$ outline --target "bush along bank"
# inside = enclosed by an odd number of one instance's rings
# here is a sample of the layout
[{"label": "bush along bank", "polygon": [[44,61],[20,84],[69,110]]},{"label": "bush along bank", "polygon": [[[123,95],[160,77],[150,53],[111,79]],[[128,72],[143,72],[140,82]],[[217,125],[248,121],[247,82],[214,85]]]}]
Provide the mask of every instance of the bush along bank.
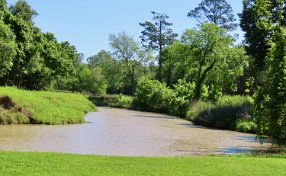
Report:
[{"label": "bush along bank", "polygon": [[236,96],[224,96],[220,98],[217,103],[210,102],[203,102],[201,101],[193,103],[191,107],[187,113],[186,119],[191,120],[195,124],[209,127],[214,128],[230,130],[243,132],[256,133],[256,125],[254,120],[251,115],[252,101],[250,97]]},{"label": "bush along bank", "polygon": [[[156,80],[152,80],[145,78],[139,81],[133,103],[133,108],[139,110],[165,113],[181,117],[191,121],[195,124],[214,128],[246,132],[255,133],[256,126],[254,120],[251,115],[251,109],[253,100],[249,97],[239,96],[218,96],[207,92],[205,88],[203,89],[201,101],[189,101],[193,99],[195,87],[195,83],[187,83],[186,81],[180,80],[172,89]],[[212,101],[208,100],[210,96],[215,97],[216,101]]]},{"label": "bush along bank", "polygon": [[133,107],[133,98],[134,97],[120,94],[118,95],[102,95],[90,96],[89,99],[92,102],[96,105],[99,106],[112,107],[117,108],[121,108],[132,109]]},{"label": "bush along bank", "polygon": [[83,123],[84,119],[85,113],[98,110],[85,96],[80,94],[66,93],[53,92],[39,91],[32,91],[20,90],[16,88],[12,87],[0,87],[0,124],[48,124],[50,125],[67,124]]},{"label": "bush along bank", "polygon": [[177,84],[171,89],[167,85],[156,80],[151,80],[147,78],[143,78],[138,83],[135,95],[134,97],[123,95],[103,95],[90,97],[89,99],[98,106],[132,109],[136,110],[161,113],[177,116],[193,122],[194,124],[213,128],[229,130],[252,133],[255,133],[256,129],[256,125],[251,115],[251,109],[253,101],[252,98],[243,96],[219,96],[212,92],[208,92],[206,87],[203,88],[202,97],[202,101],[191,101],[194,95],[195,85],[194,83],[188,83],[183,80],[179,80]]}]

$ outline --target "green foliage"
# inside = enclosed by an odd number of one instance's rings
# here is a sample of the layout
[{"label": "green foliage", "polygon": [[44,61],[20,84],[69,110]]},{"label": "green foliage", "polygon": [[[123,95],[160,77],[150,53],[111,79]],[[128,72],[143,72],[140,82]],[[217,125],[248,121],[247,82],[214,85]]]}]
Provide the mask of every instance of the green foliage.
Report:
[{"label": "green foliage", "polygon": [[10,7],[9,9],[11,13],[15,16],[19,17],[27,22],[32,23],[33,16],[34,17],[39,14],[34,10],[31,7],[27,2],[26,0],[18,0],[16,4],[11,6]]},{"label": "green foliage", "polygon": [[110,61],[113,60],[113,59],[110,53],[104,50],[102,50],[95,55],[88,58],[87,59],[88,65],[91,67],[95,67],[104,65],[105,63]]},{"label": "green foliage", "polygon": [[161,112],[165,113],[169,111],[168,110],[171,104],[171,101],[175,95],[173,91],[164,84],[156,80],[150,80],[150,79],[146,77],[141,79],[138,83],[134,101],[135,107],[141,110],[151,111],[156,112]]},{"label": "green foliage", "polygon": [[15,35],[12,31],[9,26],[4,23],[0,17],[0,77],[1,77],[7,73],[11,68],[13,65],[13,60],[16,54],[16,46],[17,48],[15,41],[16,36]]},{"label": "green foliage", "polygon": [[81,70],[79,77],[80,83],[78,86],[78,87],[81,91],[85,91],[89,92],[93,94],[105,94],[106,92],[107,84],[105,78],[102,73],[102,69],[99,67],[91,68],[91,69],[84,65]]},{"label": "green foliage", "polygon": [[167,83],[170,83],[177,79],[186,79],[187,81],[196,83],[195,96],[197,99],[201,98],[202,87],[205,83],[210,88],[212,93],[217,95],[221,89],[226,92],[236,92],[236,82],[238,78],[243,75],[245,69],[248,65],[248,58],[245,54],[243,48],[234,47],[231,37],[225,29],[221,28],[214,24],[202,24],[199,29],[186,30],[182,37],[181,43],[178,42],[166,49],[164,57],[165,56],[167,71],[167,80],[172,79]]},{"label": "green foliage", "polygon": [[0,0],[0,11],[6,11],[7,9],[7,4],[6,0]]},{"label": "green foliage", "polygon": [[95,104],[99,106],[113,107],[116,108],[126,108],[128,109],[133,107],[133,97],[120,94],[118,95],[107,95],[93,96],[89,97],[90,101],[91,101]]},{"label": "green foliage", "polygon": [[196,20],[201,24],[204,23],[213,23],[218,25],[219,26],[228,30],[235,30],[237,26],[238,25],[234,22],[236,21],[235,16],[233,13],[232,7],[224,0],[203,0],[197,7],[189,12],[187,16]]},{"label": "green foliage", "polygon": [[[217,103],[199,101],[192,104],[191,109],[187,113],[187,119],[192,120],[195,124],[222,129],[235,130],[240,130],[242,131],[247,128],[243,128],[243,124],[245,126],[247,121],[251,127],[249,131],[245,131],[243,132],[253,132],[253,122],[250,110],[252,102],[252,99],[248,97],[236,96],[224,96],[219,99]],[[241,123],[245,121],[245,124]]]},{"label": "green foliage", "polygon": [[121,61],[122,65],[122,71],[124,74],[124,81],[125,83],[123,92],[127,94],[134,94],[136,87],[137,81],[141,78],[139,77],[144,75],[144,69],[142,69],[142,60],[143,62],[146,58],[150,58],[146,55],[142,55],[142,49],[138,43],[130,36],[129,36],[124,32],[117,35],[112,34],[109,36],[110,44],[113,50],[113,54],[115,55],[117,59]]},{"label": "green foliage", "polygon": [[237,121],[236,130],[237,131],[241,132],[256,133],[257,126],[254,120],[252,118],[251,120],[247,119],[241,119],[243,120],[239,120]]},{"label": "green foliage", "polygon": [[54,90],[52,89],[61,90],[65,90],[77,92],[83,92],[95,95],[104,94],[106,93],[107,86],[107,82],[105,76],[103,75],[103,71],[101,67],[96,67],[90,68],[88,65],[84,64],[80,64],[77,68],[77,72],[75,75],[62,78],[60,78],[54,81],[49,89]]},{"label": "green foliage", "polygon": [[[0,97],[6,96],[10,97],[13,102],[20,108],[26,110],[24,111],[30,115],[29,123],[44,124],[65,124],[84,123],[84,116],[86,112],[95,111],[96,109],[92,103],[87,100],[87,98],[82,95],[78,94],[64,93],[48,92],[40,91],[25,91],[10,87],[0,87]],[[8,113],[4,112],[4,116]],[[3,117],[2,111],[0,113]]]},{"label": "green foliage", "polygon": [[157,76],[161,81],[162,73],[163,59],[162,55],[163,49],[167,46],[172,44],[175,40],[178,35],[178,34],[174,33],[172,29],[170,28],[173,24],[167,21],[169,18],[169,16],[165,14],[161,13],[157,13],[153,11],[152,11],[154,23],[147,21],[143,23],[139,23],[139,25],[143,27],[144,29],[141,33],[142,35],[140,36],[141,40],[141,42],[145,48],[159,52],[158,53],[158,62],[159,66]]},{"label": "green foliage", "polygon": [[[183,85],[177,85],[177,92],[172,89],[171,89],[164,84],[156,80],[150,80],[149,78],[145,77],[139,81],[135,95],[134,102],[134,106],[136,109],[148,111],[166,113],[179,116],[184,117],[188,107],[189,107],[189,98],[188,100],[186,95],[181,97],[175,95],[177,94],[177,95],[185,93],[187,93],[180,90],[184,85],[184,84],[185,83],[181,82]],[[187,92],[189,92],[188,89]]]},{"label": "green foliage", "polygon": [[262,0],[243,0],[243,11],[240,15],[240,25],[242,29],[245,33],[246,50],[248,54],[252,56],[255,60],[254,64],[255,64],[253,72],[259,72],[264,70],[265,66],[265,59],[267,54],[270,47],[269,40],[273,34],[274,30],[273,31],[273,26],[277,24],[279,20],[279,11],[281,11],[284,17],[281,20],[281,25],[284,26],[286,25],[286,18],[285,20],[286,13],[285,6],[286,2],[284,0],[280,6],[278,2],[279,1]]},{"label": "green foliage", "polygon": [[0,13],[0,37],[1,41],[0,46],[0,85],[10,85],[28,89],[38,90],[46,88],[53,80],[72,75],[75,73],[75,67],[79,59],[75,47],[66,42],[59,43],[52,33],[42,33],[40,29],[34,26],[33,17],[37,14],[26,1],[20,0],[14,5],[10,6],[9,10]]},{"label": "green foliage", "polygon": [[263,87],[259,88],[255,98],[255,116],[257,120],[258,129],[258,133],[260,136],[264,135],[268,135],[272,137],[276,142],[280,144],[285,143],[286,137],[286,58],[286,29],[282,27],[278,26],[275,30],[271,43],[271,48],[267,56],[266,73],[266,83]]},{"label": "green foliage", "polygon": [[95,67],[99,67],[102,69],[102,73],[105,78],[107,82],[107,93],[120,93],[122,90],[124,86],[124,64],[121,62],[113,58],[110,53],[104,50],[102,50],[95,55],[90,57],[87,59],[89,67],[93,68]]},{"label": "green foliage", "polygon": [[[188,30],[183,34],[181,42],[176,42],[172,45],[164,49],[163,55],[165,60],[163,68],[163,75],[162,80],[166,82],[170,86],[176,83],[180,79],[184,79],[188,82],[196,82],[195,98],[200,98],[204,100],[208,99],[214,101],[216,101],[222,93],[229,94],[234,94],[238,92],[238,79],[244,74],[246,69],[249,65],[249,58],[246,54],[244,48],[234,46],[230,35],[227,34],[227,31],[213,24],[204,24],[198,29]],[[202,97],[202,92],[208,92],[210,95]]]},{"label": "green foliage", "polygon": [[194,95],[195,85],[194,81],[193,83],[189,83],[185,81],[187,80],[178,80],[178,83],[174,85],[175,96],[176,95],[178,97],[183,97],[188,100],[189,100],[193,99]]}]

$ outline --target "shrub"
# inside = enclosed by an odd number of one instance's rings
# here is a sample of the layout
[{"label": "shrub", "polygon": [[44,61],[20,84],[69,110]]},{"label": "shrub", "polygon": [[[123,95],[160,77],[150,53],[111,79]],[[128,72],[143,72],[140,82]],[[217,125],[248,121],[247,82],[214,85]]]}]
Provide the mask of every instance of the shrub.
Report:
[{"label": "shrub", "polygon": [[185,118],[187,112],[189,108],[189,103],[190,101],[184,97],[173,97],[173,99],[171,101],[170,106],[167,113],[184,118]]},{"label": "shrub", "polygon": [[166,113],[169,112],[169,109],[171,105],[172,101],[175,96],[175,95],[174,91],[166,86],[167,85],[159,82],[160,81],[155,80],[151,80],[147,78],[142,78],[138,83],[136,92],[135,94],[134,105],[137,109],[142,110],[149,111]]},{"label": "shrub", "polygon": [[103,106],[119,108],[132,108],[133,98],[133,97],[120,94],[121,95],[104,95],[89,97],[90,101],[91,101],[95,104],[99,106]]},{"label": "shrub", "polygon": [[184,97],[184,99],[189,100],[193,99],[194,95],[195,87],[196,86],[194,82],[190,83],[190,82],[188,83],[184,80],[178,80],[178,83],[174,85],[174,90],[176,97]]},{"label": "shrub", "polygon": [[[245,132],[253,132],[254,128],[253,123],[242,123],[243,121],[239,123],[239,120],[247,120],[251,119],[250,109],[252,102],[251,98],[247,97],[237,96],[225,96],[220,98],[219,98],[217,103],[207,102],[194,102],[191,108],[187,113],[187,119],[192,120],[195,124],[200,125],[222,129],[234,130],[239,129]],[[236,124],[240,124],[239,128]],[[250,127],[246,126],[249,125]]]},{"label": "shrub", "polygon": [[246,132],[256,133],[257,126],[255,122],[251,119],[242,119],[238,120],[236,127],[236,131],[245,132]]},{"label": "shrub", "polygon": [[135,108],[140,110],[158,112],[165,113],[182,117],[185,117],[187,110],[189,106],[189,101],[193,94],[194,87],[193,83],[187,83],[181,80],[179,83],[174,86],[174,90],[166,86],[167,85],[156,80],[151,80],[147,78],[144,78],[139,81],[135,95],[134,104]]}]

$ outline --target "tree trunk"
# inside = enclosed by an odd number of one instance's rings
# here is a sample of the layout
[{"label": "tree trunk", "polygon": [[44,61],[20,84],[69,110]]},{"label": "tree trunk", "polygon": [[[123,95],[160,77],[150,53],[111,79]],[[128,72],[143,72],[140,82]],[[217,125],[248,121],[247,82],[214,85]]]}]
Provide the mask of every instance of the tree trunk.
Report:
[{"label": "tree trunk", "polygon": [[[201,98],[201,90],[204,82],[209,71],[211,71],[215,65],[216,61],[214,60],[210,66],[204,70],[203,74],[202,75],[198,77],[196,84],[195,93],[195,99],[198,100]],[[202,68],[201,66],[200,68]]]},{"label": "tree trunk", "polygon": [[159,33],[159,61],[158,59],[159,64],[159,68],[158,72],[159,72],[158,78],[161,83],[162,79],[162,51],[163,47],[162,44],[163,46],[162,37],[162,23],[160,20]]}]

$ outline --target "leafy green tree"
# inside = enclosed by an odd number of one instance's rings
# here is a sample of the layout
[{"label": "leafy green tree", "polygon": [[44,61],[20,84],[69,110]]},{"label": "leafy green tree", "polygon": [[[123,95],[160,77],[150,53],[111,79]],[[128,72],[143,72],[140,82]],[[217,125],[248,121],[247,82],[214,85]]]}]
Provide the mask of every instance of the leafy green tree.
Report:
[{"label": "leafy green tree", "polygon": [[106,79],[108,84],[107,91],[107,93],[121,93],[122,90],[124,86],[124,76],[123,72],[124,68],[124,64],[122,62],[117,60],[112,57],[111,53],[108,52],[104,50],[102,50],[95,55],[90,57],[87,59],[88,63],[91,68],[98,67],[102,68],[102,72]]},{"label": "leafy green tree", "polygon": [[219,26],[228,30],[235,30],[237,26],[235,17],[233,13],[232,7],[225,1],[227,0],[203,0],[196,8],[190,11],[187,15],[188,17],[193,18],[199,22],[200,24],[207,23],[213,23],[218,25]]},{"label": "leafy green tree", "polygon": [[172,84],[176,83],[178,79],[184,79],[189,82],[195,82],[196,87],[194,91],[194,98],[199,99],[201,98],[202,89],[205,84],[209,86],[210,92],[214,91],[218,93],[221,89],[226,92],[230,91],[235,92],[236,90],[236,79],[243,74],[244,69],[248,66],[248,57],[246,57],[243,48],[238,48],[234,46],[231,36],[227,34],[226,30],[214,24],[202,24],[199,29],[186,30],[186,31],[182,36],[182,41],[174,43],[174,44],[166,48],[164,58],[166,61],[165,69],[166,66],[166,79],[171,79],[170,83]]},{"label": "leafy green tree", "polygon": [[87,61],[90,67],[94,67],[102,65],[103,63],[109,60],[112,60],[113,59],[110,53],[104,50],[102,50],[95,55],[88,58],[87,57]]},{"label": "leafy green tree", "polygon": [[[221,93],[232,94],[237,93],[238,82],[238,78],[242,76],[245,70],[249,64],[249,59],[245,52],[243,48],[230,45],[229,47],[225,47],[223,52],[219,50],[215,52],[220,52],[217,63],[207,74],[202,87],[204,87],[200,92],[208,92],[206,95],[200,97],[204,99],[216,100]],[[163,80],[170,86],[175,84],[181,79],[185,80],[188,82],[196,82],[199,69],[199,60],[194,55],[194,48],[189,44],[177,42],[172,45],[168,47],[164,50],[164,59],[166,60],[163,69]],[[204,65],[203,68],[205,69],[207,65]]]},{"label": "leafy green tree", "polygon": [[258,129],[259,129],[258,133],[261,137],[261,135],[268,135],[273,138],[276,142],[280,144],[285,143],[286,139],[286,71],[286,62],[285,58],[286,52],[286,32],[285,28],[278,28],[274,34],[271,48],[266,61],[267,62],[266,66],[267,68],[266,75],[267,77],[265,86],[261,87],[258,92],[255,101],[255,116],[257,120]]},{"label": "leafy green tree", "polygon": [[[253,57],[255,62],[254,63],[254,71],[263,71],[265,64],[265,59],[270,46],[268,43],[274,31],[269,26],[262,24],[260,19],[266,19],[270,22],[274,24],[278,24],[278,15],[279,9],[284,16],[281,20],[281,25],[284,26],[286,25],[286,17],[285,19],[286,11],[286,1],[284,0],[282,1],[283,7],[278,6],[278,0],[268,1],[269,0],[264,1],[256,0],[243,0],[243,12],[239,15],[241,20],[240,21],[240,25],[242,29],[245,33],[245,40],[247,53]],[[262,6],[263,8],[259,7]]]},{"label": "leafy green tree", "polygon": [[162,52],[164,48],[165,47],[172,44],[175,40],[178,35],[178,34],[174,33],[172,29],[170,28],[173,24],[167,21],[169,18],[169,16],[165,14],[159,13],[154,12],[152,11],[154,23],[147,21],[143,23],[139,23],[139,25],[143,27],[144,29],[141,33],[142,35],[140,36],[143,46],[149,49],[156,51],[158,51],[158,65],[159,63],[158,76],[159,80],[161,80],[161,78],[163,62]]},{"label": "leafy green tree", "polygon": [[125,82],[126,90],[125,92],[129,94],[134,94],[137,80],[136,74],[139,67],[140,68],[142,64],[141,63],[142,60],[145,60],[145,58],[141,58],[142,54],[141,55],[142,50],[139,45],[134,39],[123,32],[118,34],[119,35],[111,34],[109,38],[110,42],[110,46],[112,47],[114,56],[119,60],[123,62],[124,63],[124,67],[123,71],[125,76]]},{"label": "leafy green tree", "polygon": [[[78,64],[78,57],[76,49],[67,42],[59,43],[56,39],[53,34],[49,33],[43,34],[40,29],[34,26],[33,17],[37,14],[26,1],[21,0],[9,8],[10,12],[5,13],[1,18],[5,24],[10,27],[10,29],[14,34],[14,40],[13,36],[10,41],[12,44],[15,40],[16,46],[14,53],[12,63],[8,62],[10,66],[9,71],[4,74],[0,81],[0,85],[11,85],[23,88],[32,89],[43,89],[50,84],[53,79],[56,79],[74,74],[76,65]],[[2,34],[7,36],[7,32]],[[8,50],[5,54],[9,54]],[[10,44],[11,48],[14,45]]]},{"label": "leafy green tree", "polygon": [[81,69],[79,77],[80,83],[79,88],[80,86],[81,91],[84,91],[89,92],[95,94],[104,94],[106,93],[107,83],[105,78],[102,73],[102,69],[100,67],[90,68],[86,65],[83,65]]},{"label": "leafy green tree", "polygon": [[210,88],[211,92],[216,91],[221,89],[222,92],[226,94],[235,94],[240,93],[238,89],[239,83],[238,79],[242,76],[244,75],[246,69],[247,70],[249,66],[249,55],[248,57],[245,50],[243,47],[231,46],[225,50],[227,51],[223,53],[224,60],[216,67],[210,72],[205,82],[206,85],[211,86]]},{"label": "leafy green tree", "polygon": [[25,88],[25,78],[24,78],[27,71],[28,66],[33,54],[32,49],[34,46],[35,48],[35,42],[33,45],[33,29],[32,25],[26,22],[22,19],[19,17],[15,16],[10,13],[6,13],[6,14],[3,20],[5,24],[9,24],[10,27],[16,37],[15,36],[15,41],[17,45],[16,53],[15,57],[13,61],[13,65],[11,69],[7,74],[2,81],[14,86],[21,87]]},{"label": "leafy green tree", "polygon": [[[280,144],[285,144],[286,138],[286,58],[286,30],[283,26],[284,12],[283,8],[285,7],[283,1],[278,0],[278,24],[273,24],[269,17],[273,15],[269,13],[265,14],[267,18],[259,19],[260,27],[264,27],[266,26],[273,29],[273,35],[269,43],[270,47],[269,53],[267,54],[266,61],[266,84],[258,90],[255,100],[255,116],[257,120],[258,130],[258,135],[268,135],[274,139],[274,141]],[[267,5],[271,4],[271,1],[257,1],[258,9],[260,11],[266,11]]]},{"label": "leafy green tree", "polygon": [[18,0],[16,4],[11,6],[10,7],[9,9],[11,13],[15,16],[17,16],[21,18],[27,22],[32,23],[33,21],[33,17],[34,17],[39,14],[34,10],[31,7],[27,2],[28,1],[22,0]]},{"label": "leafy green tree", "polygon": [[2,20],[0,18],[0,78],[4,75],[10,70],[13,65],[13,61],[16,54],[16,49],[17,47],[15,41],[15,36],[13,32],[11,30],[8,25],[4,24]]},{"label": "leafy green tree", "polygon": [[221,28],[214,24],[203,24],[199,30],[187,30],[183,36],[183,40],[185,43],[189,43],[192,50],[192,58],[197,69],[195,77],[196,77],[196,81],[195,98],[199,99],[201,95],[201,90],[204,83],[210,71],[211,71],[225,61],[226,58],[224,56],[226,51],[232,42],[231,37],[227,35],[227,31]]},{"label": "leafy green tree", "polygon": [[163,50],[163,57],[165,62],[164,63],[162,70],[162,81],[166,82],[168,86],[170,86],[174,84],[176,84],[179,79],[184,79],[188,81],[192,81],[190,80],[195,76],[193,75],[189,75],[192,69],[190,66],[191,50],[188,44],[183,44],[183,43],[178,41],[167,47]]}]

